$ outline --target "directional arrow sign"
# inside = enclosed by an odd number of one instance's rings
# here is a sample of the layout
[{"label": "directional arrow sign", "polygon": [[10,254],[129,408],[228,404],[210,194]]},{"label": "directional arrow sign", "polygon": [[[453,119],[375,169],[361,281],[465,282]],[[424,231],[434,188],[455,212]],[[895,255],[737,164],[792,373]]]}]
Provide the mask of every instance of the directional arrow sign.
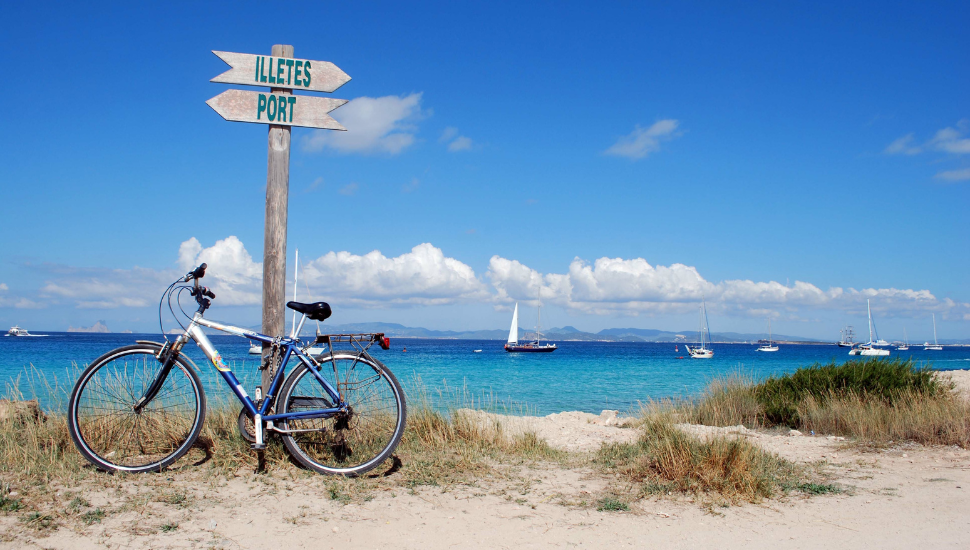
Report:
[{"label": "directional arrow sign", "polygon": [[207,101],[207,104],[226,120],[234,121],[339,130],[347,129],[326,114],[345,104],[348,100],[323,97],[301,96],[285,94],[264,93],[238,90],[228,90]]},{"label": "directional arrow sign", "polygon": [[350,76],[330,62],[216,51],[212,52],[230,65],[231,69],[213,78],[211,82],[295,89],[324,92],[332,92],[350,80]]}]

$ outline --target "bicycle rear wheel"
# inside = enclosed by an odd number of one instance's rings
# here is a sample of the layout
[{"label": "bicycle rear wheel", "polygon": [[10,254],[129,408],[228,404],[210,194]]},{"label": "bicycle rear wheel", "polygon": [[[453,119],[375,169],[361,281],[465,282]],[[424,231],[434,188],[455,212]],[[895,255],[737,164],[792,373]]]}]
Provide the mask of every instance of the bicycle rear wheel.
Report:
[{"label": "bicycle rear wheel", "polygon": [[163,366],[156,358],[160,345],[139,344],[116,349],[100,357],[82,372],[72,392],[68,408],[68,426],[71,437],[81,454],[99,469],[137,473],[162,470],[176,461],[190,449],[201,431],[205,414],[205,397],[201,383],[186,357],[178,356],[157,395],[137,413],[134,409]]},{"label": "bicycle rear wheel", "polygon": [[[335,475],[356,476],[375,468],[391,455],[403,435],[406,419],[406,409],[404,393],[394,375],[379,362],[370,357],[348,352],[338,352],[317,357],[321,365],[320,374],[338,390],[350,407],[348,414],[324,418],[287,420],[282,422],[282,428],[293,432],[282,434],[284,443],[291,455],[303,465],[320,473]],[[325,389],[304,363],[288,375],[280,394],[278,411],[280,414],[335,407]]]}]

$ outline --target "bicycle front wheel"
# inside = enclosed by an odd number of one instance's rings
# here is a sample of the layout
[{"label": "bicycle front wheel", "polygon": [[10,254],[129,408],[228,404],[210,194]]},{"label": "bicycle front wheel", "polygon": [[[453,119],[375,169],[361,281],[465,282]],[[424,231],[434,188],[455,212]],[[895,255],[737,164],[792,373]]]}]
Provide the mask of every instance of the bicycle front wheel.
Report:
[{"label": "bicycle front wheel", "polygon": [[138,473],[163,470],[189,451],[200,433],[205,415],[205,398],[201,383],[185,357],[178,355],[157,395],[138,412],[134,406],[144,396],[163,366],[156,358],[160,345],[139,344],[116,349],[100,357],[84,370],[75,385],[68,405],[68,426],[71,437],[81,454],[100,470]]},{"label": "bicycle front wheel", "polygon": [[[291,419],[282,422],[284,444],[293,457],[305,466],[320,473],[335,475],[356,476],[375,468],[391,455],[403,435],[406,419],[406,408],[403,390],[393,374],[379,362],[367,356],[346,352],[338,352],[317,357],[321,366],[319,373],[337,390],[349,406],[348,413],[325,418],[303,419]],[[282,414],[336,407],[322,385],[305,364],[301,364],[288,376],[280,393],[278,412]]]}]

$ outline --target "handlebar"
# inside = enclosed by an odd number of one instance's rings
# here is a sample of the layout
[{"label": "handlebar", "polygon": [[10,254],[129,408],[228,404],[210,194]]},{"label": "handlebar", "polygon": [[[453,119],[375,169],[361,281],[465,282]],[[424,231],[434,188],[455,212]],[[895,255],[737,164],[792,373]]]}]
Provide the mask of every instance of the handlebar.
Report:
[{"label": "handlebar", "polygon": [[203,263],[195,269],[186,274],[182,282],[188,282],[194,279],[199,279],[203,278],[207,267],[207,263]]}]

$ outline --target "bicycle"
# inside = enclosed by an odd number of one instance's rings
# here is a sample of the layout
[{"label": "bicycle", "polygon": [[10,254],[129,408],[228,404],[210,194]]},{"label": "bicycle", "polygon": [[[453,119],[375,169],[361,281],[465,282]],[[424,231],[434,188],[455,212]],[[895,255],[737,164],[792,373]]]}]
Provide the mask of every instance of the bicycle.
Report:
[{"label": "bicycle", "polygon": [[[202,429],[206,411],[205,394],[194,362],[181,351],[190,339],[195,341],[243,406],[239,416],[240,431],[256,451],[264,450],[268,435],[278,433],[291,456],[303,466],[323,474],[357,476],[375,468],[392,454],[405,431],[406,407],[404,392],[392,372],[367,352],[375,344],[389,350],[389,339],[381,333],[337,334],[317,335],[315,340],[305,343],[298,338],[306,318],[322,322],[332,314],[329,304],[290,302],[286,306],[303,315],[288,337],[274,337],[203,318],[216,294],[199,283],[208,267],[204,263],[167,287],[159,304],[160,325],[165,298],[173,315],[172,297],[189,322],[186,326],[175,316],[183,331],[173,341],[164,336],[165,343],[140,340],[100,356],[83,371],[74,386],[68,405],[68,427],[73,442],[82,455],[101,471],[138,473],[164,470],[186,454],[194,445]],[[262,343],[272,349],[268,366],[275,368],[265,397],[258,386],[252,399],[203,331],[202,326]],[[180,295],[187,289],[199,307],[191,317],[181,308]],[[305,352],[312,344],[326,343],[326,351],[314,357]],[[294,354],[300,362],[284,380],[287,363]],[[350,344],[352,350],[334,350],[333,344]]]}]

